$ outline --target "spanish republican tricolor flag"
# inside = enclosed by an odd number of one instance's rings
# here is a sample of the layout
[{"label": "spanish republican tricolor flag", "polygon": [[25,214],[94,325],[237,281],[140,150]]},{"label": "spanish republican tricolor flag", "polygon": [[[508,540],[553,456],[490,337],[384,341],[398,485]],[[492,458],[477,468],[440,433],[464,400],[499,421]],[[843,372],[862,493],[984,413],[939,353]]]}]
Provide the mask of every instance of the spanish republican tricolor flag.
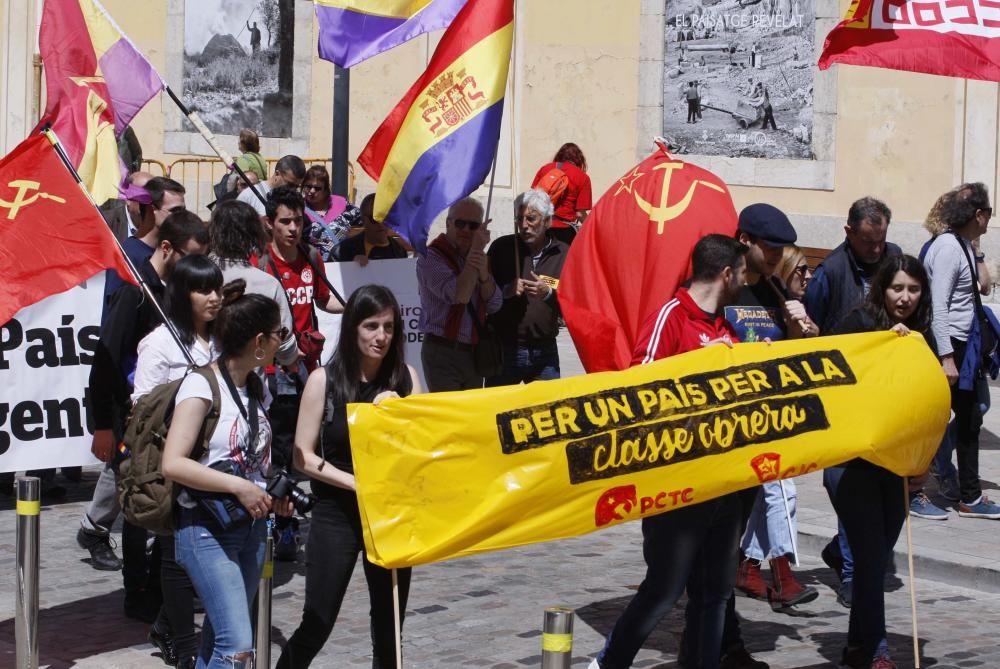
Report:
[{"label": "spanish republican tricolor flag", "polygon": [[845,18],[827,37],[818,65],[820,69],[827,69],[831,64],[838,63],[884,68],[991,81],[1000,81],[1000,1],[991,0],[853,0]]},{"label": "spanish republican tricolor flag", "polygon": [[497,149],[513,34],[513,0],[468,0],[442,38],[425,72],[383,122],[360,155],[359,162],[368,174],[378,182],[373,217],[390,225],[420,252],[424,252],[428,231],[437,214],[481,185],[487,176]]},{"label": "spanish republican tricolor flag", "polygon": [[46,79],[47,106],[38,127],[50,124],[94,199],[99,203],[118,196],[118,187],[122,179],[116,139],[142,107],[167,85],[151,65],[127,38],[97,0],[45,0],[39,37],[39,41]]},{"label": "spanish republican tricolor flag", "polygon": [[467,0],[314,0],[315,12],[319,28],[318,50],[321,58],[347,68],[427,32],[442,29],[450,25]]}]

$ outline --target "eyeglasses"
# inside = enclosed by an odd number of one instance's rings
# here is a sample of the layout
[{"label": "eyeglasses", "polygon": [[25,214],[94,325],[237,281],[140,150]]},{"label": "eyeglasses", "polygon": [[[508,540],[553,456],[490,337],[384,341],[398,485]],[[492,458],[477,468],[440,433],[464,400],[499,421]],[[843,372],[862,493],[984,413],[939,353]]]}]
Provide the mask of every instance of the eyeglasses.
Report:
[{"label": "eyeglasses", "polygon": [[808,264],[802,264],[794,268],[795,273],[803,276],[810,271]]},{"label": "eyeglasses", "polygon": [[514,223],[523,222],[534,224],[538,223],[543,220],[542,216],[536,213],[530,214],[525,214],[518,216],[514,216]]},{"label": "eyeglasses", "polygon": [[[175,214],[183,212],[187,209],[184,205],[177,205],[165,210],[170,214]],[[160,211],[164,211],[163,207],[156,207],[156,209]]]},{"label": "eyeglasses", "polygon": [[453,223],[457,229],[461,230],[466,228],[471,231],[476,231],[481,227],[482,223],[479,221],[473,220],[453,219]]},{"label": "eyeglasses", "polygon": [[276,335],[280,341],[284,341],[288,336],[290,332],[289,328],[282,326],[277,330],[268,332],[271,334]]},{"label": "eyeglasses", "polygon": [[316,191],[318,192],[324,190],[324,187],[322,185],[312,184],[304,184],[301,188],[302,192]]}]

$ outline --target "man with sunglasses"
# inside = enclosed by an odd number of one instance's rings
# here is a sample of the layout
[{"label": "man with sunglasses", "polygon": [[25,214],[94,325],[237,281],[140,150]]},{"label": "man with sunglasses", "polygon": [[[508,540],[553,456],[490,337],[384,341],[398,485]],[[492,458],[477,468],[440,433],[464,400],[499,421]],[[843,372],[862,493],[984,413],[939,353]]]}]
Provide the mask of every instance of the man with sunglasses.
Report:
[{"label": "man with sunglasses", "polygon": [[[91,503],[81,521],[76,542],[91,553],[91,565],[94,569],[111,571],[122,569],[122,562],[115,555],[110,544],[110,530],[120,512],[116,487],[117,469],[117,445],[121,440],[130,406],[131,384],[139,342],[162,321],[159,313],[138,286],[128,283],[115,292],[107,309],[107,317],[102,326],[89,381],[90,399],[95,431],[91,450],[97,458],[107,463],[98,480]],[[207,253],[209,237],[207,226],[193,213],[183,210],[168,216],[158,230],[158,245],[152,256],[137,267],[155,299],[162,304],[166,283],[176,264],[185,255]],[[146,530],[125,523],[122,532],[126,615],[150,623],[159,609],[158,552],[150,561],[146,559]]]},{"label": "man with sunglasses", "polygon": [[[306,167],[304,161],[297,155],[286,155],[279,159],[275,165],[274,172],[270,178],[266,181],[244,189],[237,198],[238,201],[248,204],[257,212],[263,222],[267,215],[265,203],[268,195],[273,189],[284,186],[289,186],[296,189],[300,188],[306,173]],[[263,200],[255,194],[259,193]]]},{"label": "man with sunglasses", "polygon": [[502,295],[491,275],[485,249],[490,239],[482,205],[476,198],[466,197],[453,204],[447,212],[446,231],[428,245],[427,254],[418,258],[416,268],[421,303],[420,328],[423,333],[422,360],[425,377],[430,392],[434,392],[483,387],[483,377],[476,369],[473,345],[478,341],[488,315],[497,312],[502,304]]}]

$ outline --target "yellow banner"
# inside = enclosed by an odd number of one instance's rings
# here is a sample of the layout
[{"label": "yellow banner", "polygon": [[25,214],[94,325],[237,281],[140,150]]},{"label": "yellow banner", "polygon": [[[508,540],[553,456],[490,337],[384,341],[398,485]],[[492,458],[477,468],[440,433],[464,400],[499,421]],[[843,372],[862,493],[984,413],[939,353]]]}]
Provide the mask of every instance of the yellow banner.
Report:
[{"label": "yellow banner", "polygon": [[790,478],[861,457],[901,475],[923,474],[937,448],[949,418],[949,389],[939,363],[921,337],[879,333],[707,348],[628,370],[484,390],[420,395],[381,403],[349,406],[349,425],[365,541],[370,560],[384,567],[412,566],[477,553],[584,534],[610,525],[668,511],[779,478]]}]

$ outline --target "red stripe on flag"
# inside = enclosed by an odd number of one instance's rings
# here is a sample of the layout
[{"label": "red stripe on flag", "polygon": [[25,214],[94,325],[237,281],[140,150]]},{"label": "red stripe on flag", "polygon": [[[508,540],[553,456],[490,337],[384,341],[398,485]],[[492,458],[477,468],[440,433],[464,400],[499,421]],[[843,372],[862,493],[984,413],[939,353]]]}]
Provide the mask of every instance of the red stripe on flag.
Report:
[{"label": "red stripe on flag", "polygon": [[428,68],[390,113],[373,135],[359,157],[359,162],[364,170],[375,180],[379,180],[386,160],[406,116],[413,105],[414,99],[437,77],[449,68],[459,57],[485,38],[514,21],[513,0],[469,0],[446,31],[433,55]]}]

